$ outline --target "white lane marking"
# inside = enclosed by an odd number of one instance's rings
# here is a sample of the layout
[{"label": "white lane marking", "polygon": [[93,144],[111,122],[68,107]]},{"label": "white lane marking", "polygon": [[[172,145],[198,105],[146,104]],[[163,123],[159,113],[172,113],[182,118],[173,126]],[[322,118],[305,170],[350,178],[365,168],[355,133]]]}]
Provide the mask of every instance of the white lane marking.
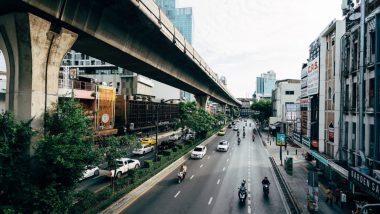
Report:
[{"label": "white lane marking", "polygon": [[214,151],[211,153],[215,153],[215,151]]},{"label": "white lane marking", "polygon": [[250,193],[251,189],[251,184],[249,182],[248,186],[248,190]]},{"label": "white lane marking", "polygon": [[213,199],[213,197],[210,197],[208,204],[209,205],[210,205]]},{"label": "white lane marking", "polygon": [[220,179],[218,179],[217,184],[218,186],[220,182]]},{"label": "white lane marking", "polygon": [[225,167],[223,167],[223,171],[225,171]]},{"label": "white lane marking", "polygon": [[248,194],[248,198],[251,198],[251,194],[249,192]]},{"label": "white lane marking", "polygon": [[203,166],[203,165],[204,164],[200,165],[200,168],[204,167]]},{"label": "white lane marking", "polygon": [[210,156],[208,156],[207,159],[210,159]]},{"label": "white lane marking", "polygon": [[195,176],[193,175],[189,178],[191,179]]},{"label": "white lane marking", "polygon": [[229,160],[230,159],[227,159],[227,163]]},{"label": "white lane marking", "polygon": [[251,203],[251,200],[248,200],[248,205],[252,204]]},{"label": "white lane marking", "polygon": [[181,191],[178,191],[174,197],[175,198],[179,195]]},{"label": "white lane marking", "polygon": [[248,206],[248,214],[252,213],[251,212],[251,206]]}]

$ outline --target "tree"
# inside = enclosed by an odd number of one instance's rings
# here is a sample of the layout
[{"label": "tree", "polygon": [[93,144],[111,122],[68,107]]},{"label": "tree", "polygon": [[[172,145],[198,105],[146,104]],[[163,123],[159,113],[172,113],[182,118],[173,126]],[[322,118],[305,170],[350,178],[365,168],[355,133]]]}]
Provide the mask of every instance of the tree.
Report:
[{"label": "tree", "polygon": [[253,116],[255,120],[259,121],[261,123],[267,123],[269,118],[272,114],[272,102],[269,100],[264,100],[262,99],[252,104],[251,107],[252,110],[256,111]]},{"label": "tree", "polygon": [[78,101],[71,100],[64,100],[51,108],[49,112],[45,114],[45,133],[42,139],[38,142],[34,157],[35,165],[39,167],[33,171],[35,184],[37,190],[34,195],[36,210],[43,210],[50,213],[60,212],[65,213],[72,206],[74,197],[74,192],[76,185],[81,177],[84,169],[86,165],[94,163],[100,155],[95,149],[92,139],[93,133],[90,125],[90,121],[84,112],[82,107]]},{"label": "tree", "polygon": [[30,171],[31,166],[30,161],[29,150],[31,142],[31,138],[34,134],[30,126],[31,120],[24,122],[16,122],[13,114],[8,112],[0,114],[0,194],[0,213],[13,212],[24,212],[23,208],[28,206],[28,203],[31,203],[31,190],[34,188],[31,186]]}]

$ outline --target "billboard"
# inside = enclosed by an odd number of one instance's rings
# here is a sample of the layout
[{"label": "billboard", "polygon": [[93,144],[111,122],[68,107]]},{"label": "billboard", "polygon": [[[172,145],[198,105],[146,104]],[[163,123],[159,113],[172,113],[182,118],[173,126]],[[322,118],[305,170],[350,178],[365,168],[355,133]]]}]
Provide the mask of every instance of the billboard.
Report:
[{"label": "billboard", "polygon": [[308,96],[318,94],[319,90],[319,57],[316,57],[316,58],[309,62],[307,66],[307,70],[308,74],[307,79],[307,90]]},{"label": "billboard", "polygon": [[276,145],[279,146],[285,146],[286,144],[286,140],[285,133],[277,133],[276,140]]}]

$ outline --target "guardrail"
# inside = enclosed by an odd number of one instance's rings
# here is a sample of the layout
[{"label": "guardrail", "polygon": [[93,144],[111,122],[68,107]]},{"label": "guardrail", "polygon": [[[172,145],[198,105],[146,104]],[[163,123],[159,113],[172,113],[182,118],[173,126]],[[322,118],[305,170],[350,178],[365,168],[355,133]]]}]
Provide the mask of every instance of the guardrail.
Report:
[{"label": "guardrail", "polygon": [[269,157],[269,159],[279,183],[287,203],[292,214],[299,214],[301,213],[301,209],[299,208],[295,198],[292,193],[290,189],[282,175],[278,167],[273,158],[274,157]]},{"label": "guardrail", "polygon": [[221,82],[218,78],[218,75],[214,72],[212,70],[191,45],[184,37],[170,20],[164,13],[158,5],[152,0],[133,0],[134,4],[150,19],[160,28],[162,33],[170,40],[191,59],[207,74],[219,87],[223,89],[226,94],[233,98],[236,103],[241,103],[237,99],[232,96],[229,91]]}]

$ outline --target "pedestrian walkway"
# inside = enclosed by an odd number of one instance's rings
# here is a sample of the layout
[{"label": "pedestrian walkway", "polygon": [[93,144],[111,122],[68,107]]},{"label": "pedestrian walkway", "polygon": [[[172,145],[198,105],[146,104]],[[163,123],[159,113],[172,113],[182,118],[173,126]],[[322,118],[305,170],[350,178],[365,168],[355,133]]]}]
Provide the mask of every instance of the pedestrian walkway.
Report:
[{"label": "pedestrian walkway", "polygon": [[[309,213],[307,206],[307,195],[308,187],[307,182],[308,176],[308,172],[313,170],[314,168],[313,164],[309,161],[305,160],[304,154],[307,153],[305,149],[294,146],[288,146],[283,148],[282,154],[283,164],[286,157],[288,155],[293,157],[293,170],[292,174],[289,174],[285,171],[284,166],[281,166],[280,153],[280,147],[275,145],[275,139],[271,136],[268,137],[267,132],[261,132],[263,143],[267,148],[268,152],[274,159],[278,166],[283,177],[290,188],[292,193],[298,202],[298,206],[302,209],[302,213]],[[334,203],[329,205],[325,202],[326,196],[326,185],[320,181],[324,179],[320,179],[319,186],[319,213],[329,214],[332,213],[351,213],[351,210],[349,208],[341,209],[338,205]]]}]

